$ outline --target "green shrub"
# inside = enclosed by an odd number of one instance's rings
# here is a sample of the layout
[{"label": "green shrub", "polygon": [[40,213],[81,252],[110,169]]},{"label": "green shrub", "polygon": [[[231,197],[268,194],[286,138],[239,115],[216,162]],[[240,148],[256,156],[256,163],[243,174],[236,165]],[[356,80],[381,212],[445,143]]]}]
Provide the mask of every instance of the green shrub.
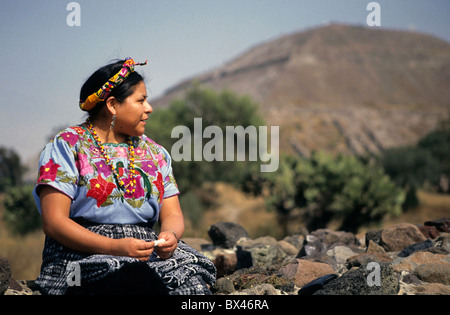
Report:
[{"label": "green shrub", "polygon": [[34,186],[32,185],[23,185],[25,186],[20,186],[9,188],[6,194],[4,202],[5,210],[3,219],[12,233],[23,235],[41,228],[41,218],[34,200],[32,193]]}]

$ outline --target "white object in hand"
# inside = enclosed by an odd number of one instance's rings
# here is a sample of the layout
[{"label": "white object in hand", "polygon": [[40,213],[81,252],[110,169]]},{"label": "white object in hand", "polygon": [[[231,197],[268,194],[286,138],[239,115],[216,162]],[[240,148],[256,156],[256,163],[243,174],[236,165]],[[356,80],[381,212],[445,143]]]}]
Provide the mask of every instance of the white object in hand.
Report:
[{"label": "white object in hand", "polygon": [[154,247],[156,247],[164,243],[165,243],[165,239],[160,239],[155,241],[154,242]]}]

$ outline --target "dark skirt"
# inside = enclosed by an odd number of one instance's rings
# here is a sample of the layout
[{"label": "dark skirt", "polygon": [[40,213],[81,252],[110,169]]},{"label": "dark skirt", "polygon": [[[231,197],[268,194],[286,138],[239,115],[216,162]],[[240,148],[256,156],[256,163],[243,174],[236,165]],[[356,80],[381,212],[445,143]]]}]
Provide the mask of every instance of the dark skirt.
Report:
[{"label": "dark skirt", "polygon": [[[216,277],[216,269],[212,261],[182,241],[178,241],[178,246],[171,258],[164,260],[159,258],[155,251],[147,262],[142,262],[134,258],[103,255],[92,255],[72,250],[62,245],[50,237],[46,237],[40,274],[35,283],[43,294],[55,295],[72,294],[109,294],[196,295],[207,295],[211,294],[208,287],[214,284]],[[157,239],[157,235],[150,227],[143,225],[123,225],[95,224],[84,221],[78,222],[92,232],[115,239],[131,237],[148,241],[153,241]]]}]

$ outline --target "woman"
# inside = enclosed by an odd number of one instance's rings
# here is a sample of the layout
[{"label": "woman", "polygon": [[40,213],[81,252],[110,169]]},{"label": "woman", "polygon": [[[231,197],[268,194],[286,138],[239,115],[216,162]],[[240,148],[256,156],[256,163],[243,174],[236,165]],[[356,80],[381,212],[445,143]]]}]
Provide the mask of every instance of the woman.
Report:
[{"label": "woman", "polygon": [[[67,128],[56,135],[46,146],[41,154],[39,176],[33,193],[40,212],[46,237],[41,272],[36,282],[44,294],[121,294],[125,293],[150,294],[211,294],[208,288],[215,280],[216,270],[211,261],[179,240],[184,232],[183,216],[178,199],[179,192],[172,172],[170,156],[166,150],[144,135],[146,123],[153,108],[148,102],[146,89],[142,76],[135,72],[136,63],[130,58],[99,68],[84,84],[80,93],[80,108],[89,114],[84,124]],[[157,236],[152,227],[159,220],[160,232]]]}]

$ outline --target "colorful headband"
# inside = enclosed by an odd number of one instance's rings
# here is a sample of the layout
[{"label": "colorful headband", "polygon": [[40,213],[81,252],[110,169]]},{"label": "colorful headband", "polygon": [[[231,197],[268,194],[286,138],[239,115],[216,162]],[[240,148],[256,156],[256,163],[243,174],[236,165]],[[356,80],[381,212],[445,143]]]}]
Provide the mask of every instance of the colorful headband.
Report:
[{"label": "colorful headband", "polygon": [[89,111],[94,108],[96,104],[107,99],[112,90],[126,80],[129,75],[134,71],[134,66],[142,66],[147,65],[147,60],[143,63],[137,63],[131,58],[126,58],[124,63],[122,69],[116,74],[107,82],[96,92],[91,95],[84,101],[80,101],[79,105],[81,110],[85,111]]}]

